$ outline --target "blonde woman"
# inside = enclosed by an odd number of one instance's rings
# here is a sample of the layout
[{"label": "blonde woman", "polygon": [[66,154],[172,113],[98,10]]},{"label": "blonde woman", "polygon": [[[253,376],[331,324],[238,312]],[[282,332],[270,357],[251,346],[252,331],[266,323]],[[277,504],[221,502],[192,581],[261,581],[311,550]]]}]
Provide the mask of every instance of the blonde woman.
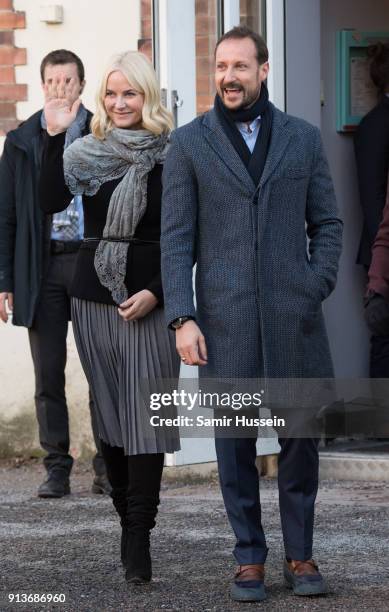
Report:
[{"label": "blonde woman", "polygon": [[142,381],[178,377],[179,361],[175,349],[174,337],[164,322],[160,264],[160,245],[161,173],[172,123],[171,115],[161,104],[155,72],[145,56],[137,52],[127,52],[113,57],[103,75],[97,98],[97,110],[92,120],[91,134],[77,140],[63,152],[66,129],[76,115],[81,100],[72,103],[75,84],[61,76],[48,86],[45,114],[48,135],[45,143],[40,185],[42,207],[45,212],[52,213],[65,209],[74,195],[83,195],[85,237],[79,253],[72,289],[72,319],[80,358],[95,399],[100,436],[114,503],[122,524],[121,555],[128,581],[138,583],[150,581],[152,575],[149,542],[150,531],[155,525],[164,457],[164,453],[179,450],[179,440],[173,431],[150,425],[150,415],[140,389]]}]

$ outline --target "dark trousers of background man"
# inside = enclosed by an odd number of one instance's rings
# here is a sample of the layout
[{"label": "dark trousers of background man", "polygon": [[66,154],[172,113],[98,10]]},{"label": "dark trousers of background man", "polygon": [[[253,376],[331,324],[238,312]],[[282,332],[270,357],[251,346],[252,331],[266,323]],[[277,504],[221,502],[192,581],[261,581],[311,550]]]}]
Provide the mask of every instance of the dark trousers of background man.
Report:
[{"label": "dark trousers of background man", "polygon": [[370,378],[389,378],[389,336],[371,336],[370,359]]},{"label": "dark trousers of background man", "polygon": [[[29,338],[35,373],[35,400],[41,447],[48,453],[43,462],[48,472],[64,469],[69,475],[74,461],[69,452],[69,430],[68,411],[65,394],[65,369],[67,353],[66,341],[70,316],[70,298],[69,291],[73,275],[77,252],[52,254],[50,260],[49,268],[43,284],[33,325],[29,330]],[[105,467],[101,452],[94,412],[93,401],[89,391],[89,402],[93,433],[97,451],[92,464],[96,475],[105,474]]]},{"label": "dark trousers of background man", "polygon": [[[389,378],[389,336],[376,336],[372,335],[370,339],[370,372],[369,374],[370,378]],[[364,266],[366,274],[366,283],[369,276],[367,276],[369,268],[368,266]]]}]

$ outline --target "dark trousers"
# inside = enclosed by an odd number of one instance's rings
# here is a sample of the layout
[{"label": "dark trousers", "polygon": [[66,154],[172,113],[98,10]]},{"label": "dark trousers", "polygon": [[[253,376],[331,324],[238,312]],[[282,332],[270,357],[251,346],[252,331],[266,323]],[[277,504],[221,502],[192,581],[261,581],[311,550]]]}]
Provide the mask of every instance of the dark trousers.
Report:
[{"label": "dark trousers", "polygon": [[389,336],[372,336],[371,339],[370,362],[370,378],[389,378]]},{"label": "dark trousers", "polygon": [[[221,488],[228,517],[237,541],[234,551],[234,556],[239,564],[265,563],[268,550],[261,522],[261,511],[259,491],[259,475],[255,464],[256,456],[256,438],[239,438],[217,437],[215,441]],[[296,560],[306,560],[312,558],[314,507],[318,486],[318,439],[297,439],[278,439],[281,447],[278,463],[278,479],[280,512],[286,557]]]},{"label": "dark trousers", "polygon": [[115,507],[121,519],[122,525],[126,525],[133,532],[145,531],[147,532],[155,526],[155,520],[159,503],[159,496],[164,460],[164,453],[155,453],[126,456],[122,447],[113,447],[101,441],[101,447],[106,466],[107,476],[112,488],[111,496]]},{"label": "dark trousers", "polygon": [[[376,336],[372,335],[370,339],[370,378],[389,378],[389,336]],[[364,266],[366,274],[366,281],[367,277],[369,266]]]},{"label": "dark trousers", "polygon": [[[65,369],[67,353],[66,341],[70,316],[70,298],[69,291],[75,265],[76,253],[52,255],[47,274],[44,280],[33,325],[29,330],[29,338],[35,374],[35,398],[40,444],[47,453],[43,463],[48,471],[62,468],[69,474],[74,460],[69,453],[69,433],[68,412],[65,394]],[[89,392],[89,402],[93,433],[97,451],[93,461],[93,466],[96,474],[105,474],[105,467],[100,448],[92,396]]]}]

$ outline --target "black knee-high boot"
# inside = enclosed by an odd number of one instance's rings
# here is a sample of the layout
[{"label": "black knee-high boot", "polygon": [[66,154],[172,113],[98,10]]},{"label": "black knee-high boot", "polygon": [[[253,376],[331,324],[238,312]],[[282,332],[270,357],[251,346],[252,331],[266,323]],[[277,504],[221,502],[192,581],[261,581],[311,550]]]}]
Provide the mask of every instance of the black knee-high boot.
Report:
[{"label": "black knee-high boot", "polygon": [[155,525],[155,521],[158,509],[160,487],[163,468],[164,453],[128,456],[128,471],[129,479],[127,505],[127,516],[126,525],[127,537],[126,560],[126,581],[136,583],[150,582],[152,574],[150,551],[150,531]]},{"label": "black knee-high boot", "polygon": [[114,506],[120,518],[120,523],[122,528],[121,539],[121,560],[124,566],[126,560],[126,555],[128,531],[127,530],[127,509],[128,479],[128,467],[127,456],[125,456],[123,448],[117,447],[113,447],[101,441],[101,447],[102,453],[106,466],[107,476],[112,487],[111,496]]}]

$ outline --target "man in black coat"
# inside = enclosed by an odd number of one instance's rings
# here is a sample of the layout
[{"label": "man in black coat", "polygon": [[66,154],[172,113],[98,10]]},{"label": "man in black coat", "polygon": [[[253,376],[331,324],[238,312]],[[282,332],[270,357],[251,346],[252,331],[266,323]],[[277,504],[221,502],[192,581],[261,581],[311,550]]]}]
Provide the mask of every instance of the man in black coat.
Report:
[{"label": "man in black coat", "polygon": [[[68,414],[65,392],[66,340],[70,315],[69,289],[76,257],[83,235],[82,199],[76,197],[65,212],[49,217],[41,212],[38,200],[38,184],[45,120],[41,109],[7,135],[0,164],[0,317],[6,324],[8,319],[7,306],[13,311],[12,324],[27,327],[35,373],[35,399],[41,447],[47,452],[44,461],[48,477],[38,490],[39,497],[60,497],[70,493],[69,478],[73,460],[69,452],[69,435]],[[77,86],[77,99],[84,86],[84,67],[79,57],[69,50],[57,50],[48,54],[41,62],[42,87],[46,96],[47,84],[58,83],[64,74],[67,80],[73,79]],[[91,113],[81,106],[76,119],[67,132],[66,146],[78,137],[88,134]],[[109,492],[103,459],[99,450],[93,461],[95,476],[92,491],[96,493]],[[93,403],[90,396],[92,426],[97,448],[99,444],[93,413]]]},{"label": "man in black coat", "polygon": [[382,96],[380,101],[362,120],[355,134],[354,142],[357,166],[360,197],[364,221],[357,259],[357,262],[369,268],[372,256],[371,249],[381,221],[386,198],[389,166],[389,94]]},{"label": "man in black coat", "polygon": [[[382,217],[387,195],[389,164],[389,44],[378,43],[369,48],[369,53],[372,58],[370,69],[370,75],[380,95],[380,99],[378,103],[362,120],[356,132],[354,142],[357,167],[360,198],[363,212],[363,226],[357,259],[357,263],[362,264],[368,271],[372,257],[372,248]],[[389,374],[389,336],[380,332],[375,326],[370,324],[372,330],[370,360],[370,378],[387,378]],[[367,322],[382,318],[389,319],[389,306],[383,296],[376,294],[370,298],[367,309]]]}]

